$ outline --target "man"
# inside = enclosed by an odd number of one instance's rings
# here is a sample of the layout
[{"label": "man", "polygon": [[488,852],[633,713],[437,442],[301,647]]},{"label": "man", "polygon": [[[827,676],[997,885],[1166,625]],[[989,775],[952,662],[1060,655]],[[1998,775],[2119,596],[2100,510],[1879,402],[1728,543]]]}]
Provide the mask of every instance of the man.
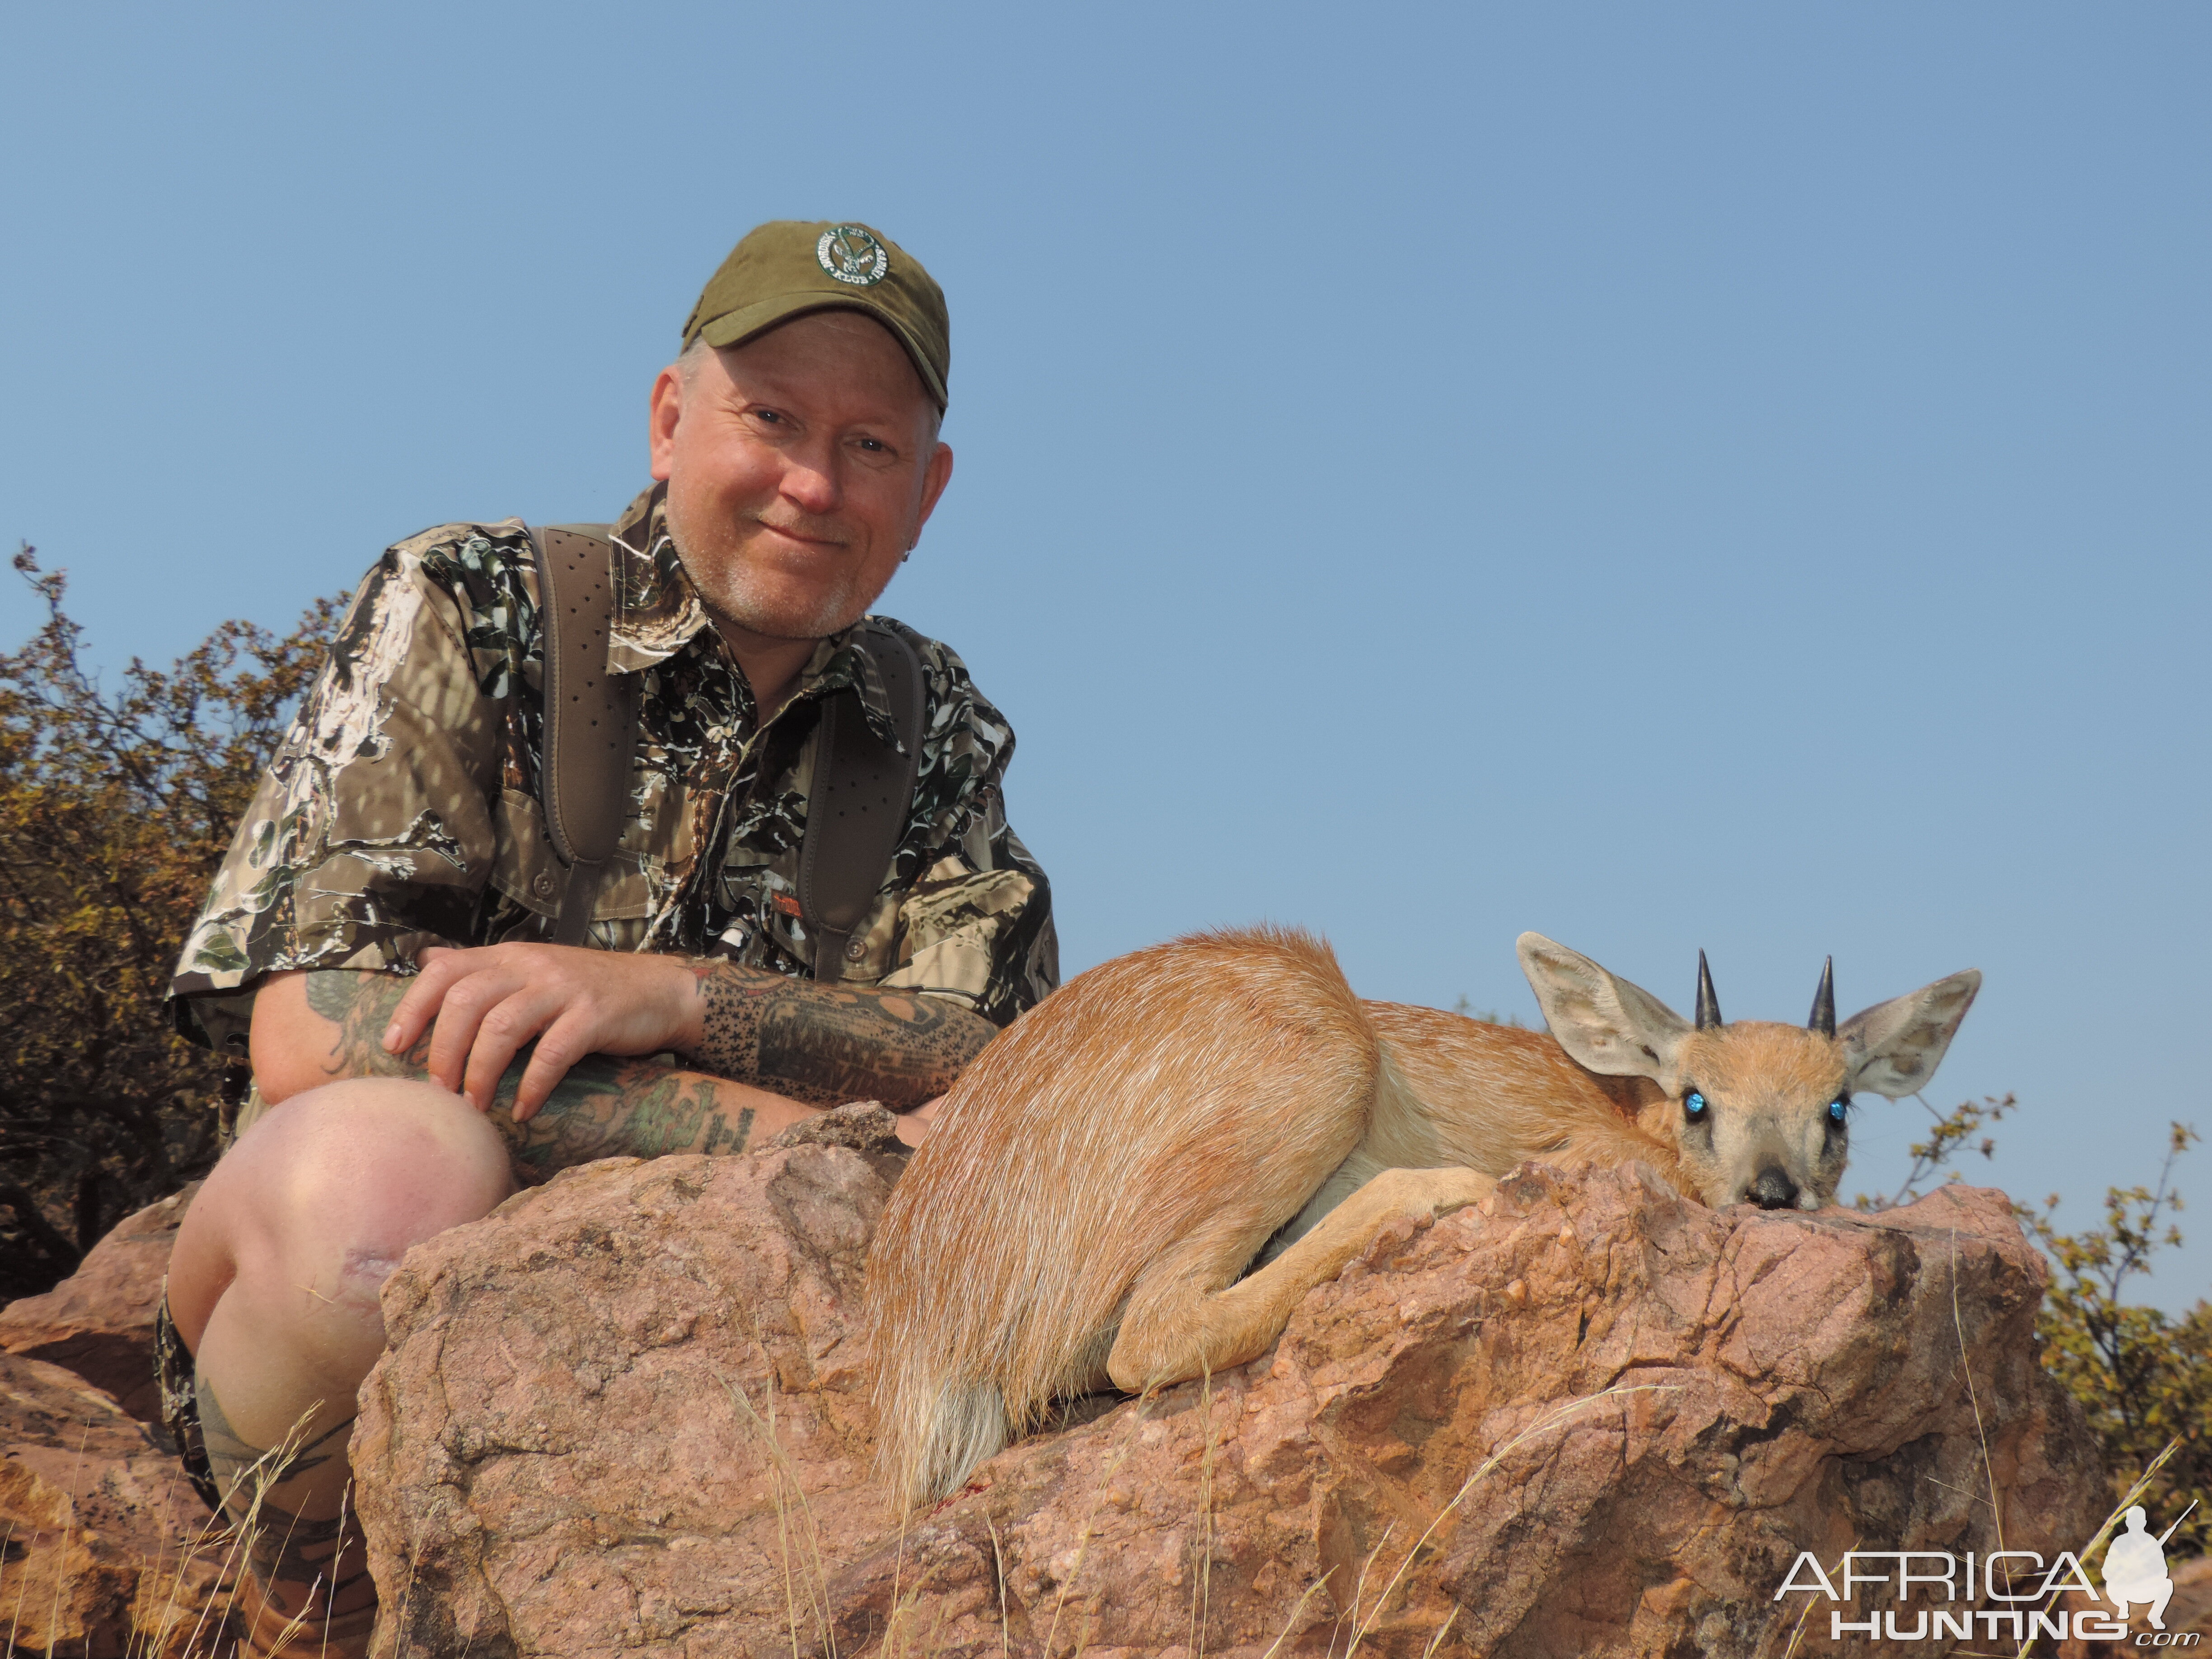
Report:
[{"label": "man", "polygon": [[161,1340],[165,1401],[182,1445],[203,1440],[212,1499],[258,1530],[245,1605],[261,1647],[297,1617],[334,1651],[365,1651],[374,1593],[342,1527],[354,1395],[384,1343],[377,1291],[409,1245],[486,1212],[524,1181],[603,1155],[738,1151],[831,1103],[871,1097],[905,1111],[904,1135],[996,1030],[1052,989],[1058,970],[1046,879],[1006,823],[1000,792],[1013,735],[948,648],[907,633],[922,665],[923,739],[907,824],[872,910],[851,933],[838,973],[820,974],[794,893],[817,765],[806,742],[830,698],[846,698],[881,738],[896,732],[884,679],[854,626],[911,550],[952,471],[939,435],[950,348],[942,294],[916,261],[863,226],[774,222],[749,234],[709,283],[650,399],[651,488],[614,526],[617,585],[608,665],[641,680],[629,818],[592,905],[588,949],[550,944],[563,883],[538,799],[544,750],[538,580],[522,525],[445,525],[390,549],[361,587],[325,667],[246,815],[184,954],[173,990],[182,1030],[251,1059],[255,1085],[237,1135],[185,1219],[170,1268]]}]

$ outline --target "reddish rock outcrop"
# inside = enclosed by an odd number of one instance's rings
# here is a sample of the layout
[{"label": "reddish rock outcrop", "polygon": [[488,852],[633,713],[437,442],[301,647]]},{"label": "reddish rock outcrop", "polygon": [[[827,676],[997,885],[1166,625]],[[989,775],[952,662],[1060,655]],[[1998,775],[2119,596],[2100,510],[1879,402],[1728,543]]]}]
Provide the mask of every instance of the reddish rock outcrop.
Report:
[{"label": "reddish rock outcrop", "polygon": [[984,1465],[967,1491],[901,1528],[872,1477],[871,1424],[854,1331],[863,1254],[888,1188],[860,1152],[811,1145],[738,1158],[612,1162],[574,1171],[411,1252],[384,1293],[391,1347],[365,1387],[354,1448],[362,1513],[386,1602],[383,1654],[679,1655],[923,1653],[1311,1655],[1443,1651],[1506,1655],[1779,1653],[1808,1609],[1813,1650],[1828,1650],[1826,1603],[1775,1594],[1801,1550],[1990,1548],[2077,1549],[2104,1516],[2097,1455],[2075,1408],[2042,1375],[2032,1337],[2045,1272],[1998,1194],[1954,1188],[1884,1217],[1705,1210],[1631,1171],[1573,1179],[1524,1168],[1480,1209],[1395,1231],[1301,1305],[1276,1348],[1243,1369],[1140,1402],[1103,1401]]},{"label": "reddish rock outcrop", "polygon": [[179,1226],[200,1183],[197,1182],[125,1218],[88,1252],[76,1273],[44,1295],[21,1298],[0,1307],[0,1351],[64,1366],[113,1396],[131,1416],[151,1425],[160,1421],[159,1391],[153,1376],[153,1330],[162,1282]]},{"label": "reddish rock outcrop", "polygon": [[14,1653],[86,1656],[89,1659],[213,1653],[223,1614],[224,1538],[209,1528],[210,1515],[185,1483],[177,1461],[110,1397],[61,1367],[16,1356],[0,1355],[0,1625]]},{"label": "reddish rock outcrop", "polygon": [[2170,1631],[2191,1632],[2200,1637],[2212,1636],[2212,1555],[2191,1560],[2169,1569],[2176,1589],[2166,1612],[2165,1620]]}]

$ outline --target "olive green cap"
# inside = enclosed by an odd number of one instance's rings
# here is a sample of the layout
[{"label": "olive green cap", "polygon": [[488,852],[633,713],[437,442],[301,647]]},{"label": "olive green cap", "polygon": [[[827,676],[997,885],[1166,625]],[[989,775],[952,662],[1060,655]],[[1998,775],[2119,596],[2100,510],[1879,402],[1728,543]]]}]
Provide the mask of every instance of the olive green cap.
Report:
[{"label": "olive green cap", "polygon": [[707,284],[684,328],[684,347],[700,337],[716,348],[738,345],[799,314],[828,309],[850,309],[871,316],[890,330],[905,349],[940,411],[948,404],[949,319],[942,290],[917,260],[866,226],[849,222],[777,221],[755,228],[737,245]]}]

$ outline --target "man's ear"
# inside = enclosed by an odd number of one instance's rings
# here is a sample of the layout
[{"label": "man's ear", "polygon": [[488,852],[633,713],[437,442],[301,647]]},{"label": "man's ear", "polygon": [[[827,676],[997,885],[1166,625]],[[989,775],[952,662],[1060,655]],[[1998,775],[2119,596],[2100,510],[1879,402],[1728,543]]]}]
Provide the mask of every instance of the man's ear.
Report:
[{"label": "man's ear", "polygon": [[671,476],[674,434],[679,420],[685,386],[685,376],[681,364],[671,364],[659,374],[650,393],[648,436],[649,476],[656,481],[666,481]]},{"label": "man's ear", "polygon": [[1875,1092],[1893,1099],[1917,1092],[1930,1080],[1981,985],[1980,971],[1970,969],[1855,1015],[1837,1029],[1850,1068],[1847,1087]]},{"label": "man's ear", "polygon": [[1523,933],[1516,943],[1520,962],[1554,1036],[1572,1058],[1593,1072],[1607,1075],[1640,1075],[1653,1078],[1669,1089],[1675,1080],[1675,1059],[1690,1024],[1647,991],[1613,975],[1591,960],[1534,932]]},{"label": "man's ear", "polygon": [[921,529],[928,520],[951,478],[953,469],[953,453],[950,446],[939,441],[923,467],[922,490],[920,511],[915,526],[917,540]]}]

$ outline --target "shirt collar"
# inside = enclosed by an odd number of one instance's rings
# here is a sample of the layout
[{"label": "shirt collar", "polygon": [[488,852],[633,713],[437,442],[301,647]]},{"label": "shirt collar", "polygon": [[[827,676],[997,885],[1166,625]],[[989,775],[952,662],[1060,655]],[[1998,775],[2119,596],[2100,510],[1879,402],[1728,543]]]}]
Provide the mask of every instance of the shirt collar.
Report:
[{"label": "shirt collar", "polygon": [[[651,486],[635,498],[612,527],[618,599],[609,643],[610,666],[619,672],[641,672],[666,661],[704,631],[713,649],[721,650],[707,612],[666,530],[665,482]],[[810,701],[849,687],[857,692],[868,725],[881,742],[902,750],[883,678],[872,655],[857,643],[861,624],[856,624],[818,641],[801,675],[796,698]]]},{"label": "shirt collar", "polygon": [[710,623],[706,611],[665,532],[665,483],[656,483],[635,497],[612,527],[617,581],[617,608],[609,638],[610,666],[618,672],[640,672],[668,659]]}]

